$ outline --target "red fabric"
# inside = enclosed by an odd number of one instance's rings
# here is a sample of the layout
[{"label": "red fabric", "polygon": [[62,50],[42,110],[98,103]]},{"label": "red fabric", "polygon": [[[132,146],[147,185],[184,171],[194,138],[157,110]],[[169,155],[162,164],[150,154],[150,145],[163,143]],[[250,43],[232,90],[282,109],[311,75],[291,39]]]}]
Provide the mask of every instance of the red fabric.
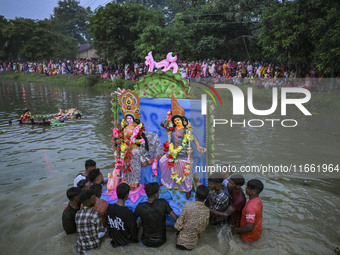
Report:
[{"label": "red fabric", "polygon": [[250,199],[242,211],[242,215],[240,225],[240,227],[244,227],[247,223],[254,223],[254,227],[253,231],[246,233],[241,233],[241,237],[243,241],[251,242],[252,241],[256,241],[261,237],[262,231],[262,216],[263,206],[262,201],[260,197],[255,197],[257,198]]},{"label": "red fabric", "polygon": [[238,227],[240,226],[240,222],[242,215],[242,211],[245,206],[246,202],[246,198],[242,189],[240,188],[241,189],[231,192],[230,193],[231,202],[230,205],[235,211],[230,217],[229,221],[230,225],[232,225],[236,227]]}]

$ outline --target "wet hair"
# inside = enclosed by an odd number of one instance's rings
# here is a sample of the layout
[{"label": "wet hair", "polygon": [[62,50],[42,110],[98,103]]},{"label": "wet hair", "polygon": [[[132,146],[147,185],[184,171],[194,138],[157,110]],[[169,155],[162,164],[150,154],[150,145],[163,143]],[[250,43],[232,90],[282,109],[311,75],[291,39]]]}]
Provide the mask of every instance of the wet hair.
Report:
[{"label": "wet hair", "polygon": [[116,191],[118,199],[123,199],[128,195],[130,190],[130,186],[128,184],[124,183],[120,183],[117,187]]},{"label": "wet hair", "polygon": [[198,200],[203,202],[207,197],[209,193],[209,188],[207,186],[203,185],[199,185],[196,190],[196,196]]},{"label": "wet hair", "polygon": [[100,184],[93,184],[90,188],[91,191],[92,189],[96,197],[100,198],[102,194],[102,185]]},{"label": "wet hair", "polygon": [[254,190],[258,193],[256,194],[260,194],[262,191],[264,187],[263,183],[260,180],[256,179],[252,179],[247,182],[247,188],[251,190]]},{"label": "wet hair", "polygon": [[84,202],[88,201],[93,195],[95,195],[93,190],[82,190],[79,197],[80,201],[80,202],[84,204]]},{"label": "wet hair", "polygon": [[183,126],[186,127],[188,124],[188,119],[184,116],[183,116],[176,114],[177,115],[173,115],[171,119],[171,123],[172,121],[174,128],[176,125],[174,121],[176,118],[180,118],[182,121]]},{"label": "wet hair", "polygon": [[77,184],[77,188],[78,187],[82,189],[84,188],[89,181],[87,177],[86,179],[84,179],[80,180]]},{"label": "wet hair", "polygon": [[88,175],[88,178],[91,183],[93,183],[95,180],[101,173],[99,168],[97,168],[92,170],[91,170]]},{"label": "wet hair", "polygon": [[208,182],[216,183],[220,183],[222,184],[225,178],[224,177],[220,172],[215,172],[217,173],[214,173],[208,177]]},{"label": "wet hair", "polygon": [[90,167],[96,166],[96,162],[94,160],[90,159],[88,159],[87,161],[86,159],[85,165],[85,169],[88,169]]},{"label": "wet hair", "polygon": [[146,193],[148,197],[150,197],[157,193],[159,190],[159,184],[156,182],[151,182],[153,183],[146,184],[144,188]]},{"label": "wet hair", "polygon": [[235,174],[237,175],[233,175],[230,177],[230,181],[231,180],[237,185],[242,186],[245,182],[245,180],[243,176],[239,174]]},{"label": "wet hair", "polygon": [[70,201],[75,200],[73,199],[81,193],[81,188],[77,187],[73,187],[69,188],[66,192],[67,197]]}]

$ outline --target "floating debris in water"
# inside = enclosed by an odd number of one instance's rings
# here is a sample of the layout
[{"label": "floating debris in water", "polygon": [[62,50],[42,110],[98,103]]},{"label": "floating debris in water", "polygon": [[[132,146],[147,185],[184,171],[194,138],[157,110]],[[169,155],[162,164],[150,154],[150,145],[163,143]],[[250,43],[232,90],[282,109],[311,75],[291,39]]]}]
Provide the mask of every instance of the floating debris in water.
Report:
[{"label": "floating debris in water", "polygon": [[309,180],[303,180],[302,184],[306,186],[310,186],[311,185],[311,181]]},{"label": "floating debris in water", "polygon": [[14,209],[22,205],[23,205],[23,203],[19,203],[21,204],[18,204],[12,207],[12,209]]}]

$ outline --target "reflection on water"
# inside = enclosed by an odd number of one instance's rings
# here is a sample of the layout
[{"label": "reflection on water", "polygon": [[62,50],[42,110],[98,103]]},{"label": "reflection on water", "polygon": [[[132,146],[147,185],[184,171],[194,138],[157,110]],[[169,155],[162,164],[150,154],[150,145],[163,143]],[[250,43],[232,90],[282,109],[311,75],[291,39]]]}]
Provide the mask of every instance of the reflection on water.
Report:
[{"label": "reflection on water", "polygon": [[[0,186],[1,246],[3,254],[75,254],[76,235],[67,236],[63,231],[61,224],[61,213],[67,202],[65,191],[71,185],[76,174],[83,169],[85,160],[92,157],[105,174],[112,170],[111,118],[109,93],[87,88],[72,88],[44,85],[15,83],[0,81]],[[339,179],[319,179],[311,175],[307,186],[302,179],[289,175],[276,175],[244,174],[247,180],[255,176],[263,180],[265,187],[262,196],[264,206],[263,235],[257,243],[245,244],[236,236],[232,236],[228,227],[218,228],[209,226],[196,249],[190,254],[332,254],[335,247],[340,246],[339,207],[340,202]],[[264,164],[339,163],[339,118],[331,114],[321,113],[311,118],[299,118],[299,127],[294,129],[276,128],[265,128],[261,129],[216,127],[216,164],[230,164],[238,166]],[[59,107],[63,109],[76,107],[88,116],[84,119],[68,122],[66,126],[52,127],[9,125],[7,121],[18,119],[26,106],[34,114],[44,114],[58,112]],[[112,249],[109,240],[105,240],[100,249],[92,251],[88,254],[108,254],[112,251],[123,254],[162,254],[187,253],[175,249],[175,231],[169,226],[167,243],[158,249],[144,248],[138,244]]]}]

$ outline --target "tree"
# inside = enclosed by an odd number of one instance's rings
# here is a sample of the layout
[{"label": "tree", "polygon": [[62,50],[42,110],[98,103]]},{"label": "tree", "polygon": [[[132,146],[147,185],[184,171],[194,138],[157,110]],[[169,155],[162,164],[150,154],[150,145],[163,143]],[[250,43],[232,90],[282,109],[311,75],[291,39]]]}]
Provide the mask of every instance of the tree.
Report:
[{"label": "tree", "polygon": [[[99,54],[111,64],[120,64],[134,62],[141,60],[141,54],[149,49],[147,45],[141,46],[143,40],[137,43],[137,50],[135,44],[139,37],[145,29],[144,39],[145,38],[152,34],[149,33],[160,31],[164,25],[164,19],[156,10],[150,10],[139,4],[129,4],[121,5],[110,3],[104,7],[100,7],[90,19],[90,31],[93,38],[93,44]],[[154,43],[157,44],[157,39],[160,34],[156,34]]]},{"label": "tree", "polygon": [[25,59],[25,60],[29,57],[24,47],[30,39],[33,33],[35,25],[35,21],[33,19],[17,18],[13,20],[10,20],[8,24],[4,30],[4,34],[8,37],[7,38],[6,44],[4,48],[4,52],[6,52],[5,57],[8,59]]},{"label": "tree", "polygon": [[90,35],[88,29],[88,21],[92,13],[90,7],[86,8],[80,6],[79,1],[73,0],[64,0],[58,2],[58,7],[54,8],[54,13],[51,19],[53,24],[52,29],[56,32],[64,35],[65,36],[70,36],[76,39],[78,43],[84,43],[90,41]]},{"label": "tree", "polygon": [[268,59],[290,65],[295,65],[300,72],[304,66],[315,67],[329,74],[335,71],[339,71],[340,55],[340,48],[339,44],[340,40],[340,22],[339,18],[340,14],[339,3],[326,0],[296,0],[279,3],[267,9],[261,17],[261,25],[259,37],[259,42],[265,55]]},{"label": "tree", "polygon": [[311,39],[314,45],[313,60],[317,68],[332,76],[336,73],[340,73],[340,8],[340,3],[336,1],[330,5],[329,4],[322,3],[317,7],[319,11],[319,15],[311,20]]},{"label": "tree", "polygon": [[5,20],[5,17],[1,15],[0,16],[0,59],[5,57],[6,53],[5,54],[4,48],[6,47],[7,41],[8,40],[7,36],[5,32],[6,26],[7,28],[8,22],[6,18]]},{"label": "tree", "polygon": [[184,23],[187,27],[187,29],[192,31],[191,41],[193,50],[190,57],[191,59],[218,58],[222,58],[226,59],[230,58],[237,59],[241,59],[254,58],[255,54],[253,47],[249,47],[251,43],[255,40],[254,32],[259,26],[256,14],[253,14],[242,9],[241,1],[223,0],[225,1],[212,1],[212,3],[207,3],[203,6],[199,6],[187,9],[183,14]]},{"label": "tree", "polygon": [[46,19],[36,21],[31,19],[18,18],[9,21],[2,29],[4,35],[6,35],[6,41],[3,48],[3,56],[5,59],[9,59],[25,61],[27,60],[31,61],[42,60],[48,60],[51,58],[66,58],[75,57],[76,54],[77,44],[74,38],[59,34],[51,30],[51,20]]}]

